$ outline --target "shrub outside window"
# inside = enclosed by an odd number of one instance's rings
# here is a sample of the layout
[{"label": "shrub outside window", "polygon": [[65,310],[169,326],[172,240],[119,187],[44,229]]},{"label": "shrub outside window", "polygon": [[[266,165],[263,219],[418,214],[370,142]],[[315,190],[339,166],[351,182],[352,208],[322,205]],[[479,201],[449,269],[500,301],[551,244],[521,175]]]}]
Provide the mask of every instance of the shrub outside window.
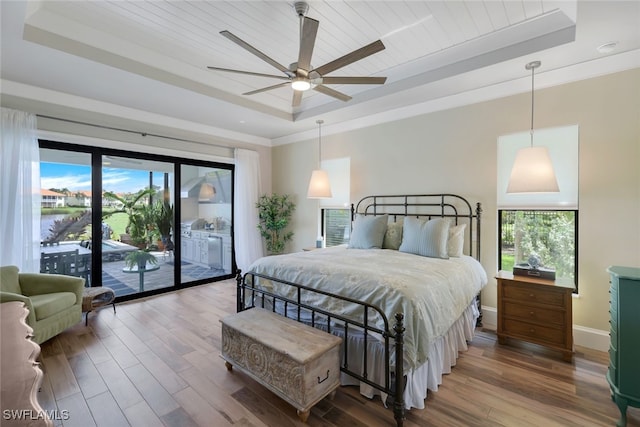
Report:
[{"label": "shrub outside window", "polygon": [[517,264],[526,264],[530,256],[535,254],[541,259],[541,266],[556,270],[556,280],[574,284],[577,292],[577,241],[578,219],[577,210],[499,210],[499,269],[509,271]]}]

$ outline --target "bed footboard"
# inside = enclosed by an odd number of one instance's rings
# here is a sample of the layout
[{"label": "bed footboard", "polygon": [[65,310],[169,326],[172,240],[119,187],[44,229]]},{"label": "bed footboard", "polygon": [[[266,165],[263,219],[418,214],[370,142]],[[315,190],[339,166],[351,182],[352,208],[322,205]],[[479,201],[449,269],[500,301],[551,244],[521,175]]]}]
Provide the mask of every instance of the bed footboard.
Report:
[{"label": "bed footboard", "polygon": [[[395,313],[395,324],[391,328],[387,317],[381,309],[373,305],[346,297],[260,274],[250,272],[243,275],[239,269],[236,276],[237,288],[237,313],[255,307],[266,308],[292,319],[343,337],[341,372],[369,385],[390,397],[393,401],[393,411],[397,426],[401,427],[405,418],[404,390],[406,381],[404,374],[404,313]],[[364,342],[364,350],[377,340],[383,346],[384,362],[384,381],[374,381],[370,375],[370,363],[367,351],[362,351],[362,358],[358,356],[360,372],[356,372],[349,364],[349,360],[353,360],[354,355],[350,353],[349,338],[355,335]],[[352,304],[362,310],[362,317],[357,319],[323,309],[307,303],[315,295],[321,295],[340,302]],[[261,280],[276,283],[288,291],[277,293],[269,290],[259,284]],[[380,320],[377,325],[372,322],[375,317]],[[385,326],[379,327],[380,322]]]}]

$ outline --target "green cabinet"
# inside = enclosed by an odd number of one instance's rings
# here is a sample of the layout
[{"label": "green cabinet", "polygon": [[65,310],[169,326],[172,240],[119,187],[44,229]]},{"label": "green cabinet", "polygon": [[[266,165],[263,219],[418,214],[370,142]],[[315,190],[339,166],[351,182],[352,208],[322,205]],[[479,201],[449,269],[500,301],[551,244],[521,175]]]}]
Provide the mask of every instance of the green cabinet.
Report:
[{"label": "green cabinet", "polygon": [[610,362],[608,371],[606,376],[611,388],[612,399],[617,405],[621,413],[621,417],[617,424],[618,427],[626,426],[627,419],[626,414],[628,406],[640,407],[640,268],[612,266],[606,270],[610,275]]}]

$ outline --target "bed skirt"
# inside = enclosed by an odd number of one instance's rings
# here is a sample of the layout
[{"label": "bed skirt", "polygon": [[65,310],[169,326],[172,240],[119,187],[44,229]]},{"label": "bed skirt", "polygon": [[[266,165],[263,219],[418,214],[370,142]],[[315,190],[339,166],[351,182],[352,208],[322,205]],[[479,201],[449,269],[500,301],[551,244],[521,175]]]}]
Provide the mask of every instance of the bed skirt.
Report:
[{"label": "bed skirt", "polygon": [[[467,342],[471,341],[474,336],[476,323],[479,313],[475,298],[446,334],[438,338],[430,347],[428,354],[428,361],[421,366],[406,373],[407,381],[404,393],[405,409],[415,408],[424,409],[427,390],[436,391],[442,382],[442,376],[451,372],[451,367],[455,366],[459,352],[468,350]],[[373,373],[373,380],[382,384],[384,380],[384,360],[381,348],[369,345],[369,372]],[[387,395],[379,390],[348,375],[341,373],[341,385],[359,385],[361,394],[369,398],[379,395],[384,403],[387,399]],[[362,341],[350,341],[350,345],[359,346],[358,353],[362,351]],[[348,361],[351,366],[358,365],[358,359]]]}]

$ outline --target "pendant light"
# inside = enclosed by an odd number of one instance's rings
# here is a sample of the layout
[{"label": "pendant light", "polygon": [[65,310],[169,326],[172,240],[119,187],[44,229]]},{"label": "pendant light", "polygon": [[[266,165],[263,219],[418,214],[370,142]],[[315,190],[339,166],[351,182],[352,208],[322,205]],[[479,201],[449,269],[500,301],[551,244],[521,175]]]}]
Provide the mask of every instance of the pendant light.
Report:
[{"label": "pendant light", "polygon": [[320,199],[331,198],[332,194],[328,175],[326,171],[321,169],[320,166],[322,157],[321,154],[321,125],[324,123],[323,120],[317,120],[319,132],[318,143],[318,169],[313,170],[309,184],[307,198],[312,199]]},{"label": "pendant light", "polygon": [[516,157],[511,173],[506,193],[536,193],[559,192],[559,188],[547,146],[533,146],[534,133],[534,70],[541,65],[541,61],[533,61],[525,65],[526,70],[531,70],[532,79],[531,100],[531,115],[530,146],[522,148],[517,152]]}]

